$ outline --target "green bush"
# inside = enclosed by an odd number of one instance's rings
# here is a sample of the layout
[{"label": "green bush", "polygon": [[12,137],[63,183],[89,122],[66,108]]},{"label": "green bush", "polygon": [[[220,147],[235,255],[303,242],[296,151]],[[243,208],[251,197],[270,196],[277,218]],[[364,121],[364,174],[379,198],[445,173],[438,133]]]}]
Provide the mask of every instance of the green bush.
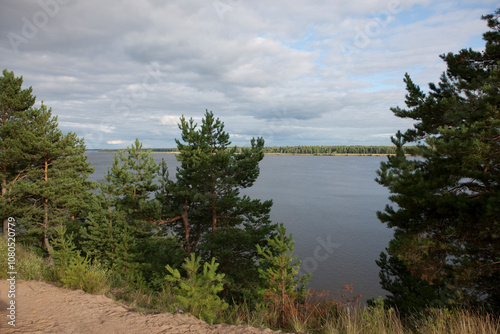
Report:
[{"label": "green bush", "polygon": [[8,267],[8,260],[7,262],[8,257],[7,256],[8,252],[7,239],[3,237],[0,237],[0,279],[4,279],[8,278],[7,276],[7,272],[10,271]]},{"label": "green bush", "polygon": [[17,278],[28,280],[42,280],[47,279],[50,275],[48,268],[48,261],[32,252],[20,243],[17,243],[15,247],[15,261],[14,266],[15,270],[10,270],[8,266],[8,257],[7,257],[9,249],[7,239],[4,237],[0,236],[0,255],[1,259],[0,264],[0,279],[8,278],[6,273],[14,271],[17,272]]},{"label": "green bush", "polygon": [[50,276],[50,271],[48,267],[48,261],[32,252],[26,251],[28,250],[21,249],[17,268],[20,278],[26,280],[47,280]]},{"label": "green bush", "polygon": [[86,292],[94,294],[105,293],[110,290],[110,285],[108,281],[108,271],[98,263],[91,264],[89,258],[78,255],[69,260],[69,264],[65,269],[61,280],[64,284],[64,286],[76,289],[81,289]]},{"label": "green bush", "polygon": [[224,274],[215,274],[219,264],[215,262],[213,257],[211,263],[205,263],[203,266],[203,272],[199,274],[200,264],[200,258],[195,256],[193,252],[190,257],[185,259],[185,263],[182,266],[185,270],[187,274],[186,278],[181,277],[179,270],[173,269],[168,265],[166,267],[170,274],[166,276],[166,281],[173,283],[173,289],[177,295],[177,301],[185,311],[198,317],[208,322],[213,323],[217,315],[227,308],[228,304],[221,300],[217,294],[223,290],[223,283]]},{"label": "green bush", "polygon": [[271,327],[285,328],[290,327],[290,322],[299,315],[298,300],[305,298],[307,294],[304,287],[311,276],[310,273],[298,278],[301,261],[294,262],[297,257],[292,255],[294,250],[294,242],[291,234],[286,237],[286,229],[282,223],[277,228],[278,234],[273,237],[267,239],[268,244],[266,248],[262,248],[258,245],[256,245],[258,253],[260,257],[260,265],[259,272],[261,276],[268,285],[267,289],[262,292],[264,301],[271,315],[269,323]]},{"label": "green bush", "polygon": [[92,264],[88,257],[82,257],[79,250],[77,250],[73,242],[73,235],[67,235],[65,226],[57,229],[57,233],[53,242],[54,248],[50,255],[53,257],[54,266],[53,271],[54,275],[53,279],[64,284],[63,286],[75,289],[82,289],[83,291],[95,294],[98,293],[104,293],[110,290],[110,286],[108,278],[108,271],[102,267],[100,263],[96,262]]}]

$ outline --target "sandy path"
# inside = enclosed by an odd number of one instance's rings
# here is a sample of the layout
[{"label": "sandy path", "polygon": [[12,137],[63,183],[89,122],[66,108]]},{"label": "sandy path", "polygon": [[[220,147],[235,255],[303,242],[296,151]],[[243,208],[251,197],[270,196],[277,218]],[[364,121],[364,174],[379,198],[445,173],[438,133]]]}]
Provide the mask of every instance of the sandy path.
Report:
[{"label": "sandy path", "polygon": [[17,281],[15,287],[15,296],[16,316],[15,327],[10,327],[7,308],[11,299],[8,298],[9,282],[5,280],[0,280],[0,333],[25,333],[34,334],[45,333],[56,334],[135,333],[158,333],[181,334],[190,333],[227,334],[248,333],[252,334],[273,333],[279,333],[268,329],[261,329],[245,326],[232,326],[221,324],[212,326],[189,315],[164,313],[155,315],[138,313],[128,310],[125,306],[101,295],[95,295],[85,294],[82,290],[77,291],[59,288],[49,283],[34,281]]}]

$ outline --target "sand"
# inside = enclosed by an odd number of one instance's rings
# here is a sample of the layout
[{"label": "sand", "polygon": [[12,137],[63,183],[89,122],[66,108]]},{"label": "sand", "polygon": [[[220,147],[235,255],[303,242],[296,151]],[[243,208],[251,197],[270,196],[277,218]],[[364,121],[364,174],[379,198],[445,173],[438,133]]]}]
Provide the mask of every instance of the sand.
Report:
[{"label": "sand", "polygon": [[[132,311],[127,306],[102,295],[95,295],[87,294],[80,290],[71,290],[57,287],[53,284],[39,281],[17,281],[15,285],[15,299],[8,296],[10,284],[7,280],[0,280],[0,333],[27,333],[31,334],[46,333],[57,334],[132,333],[159,333],[184,334],[191,333],[226,334],[248,333],[252,334],[273,333],[280,333],[269,329],[262,329],[245,326],[233,326],[224,324],[210,325],[190,315],[177,313],[147,314]],[[11,300],[15,300],[15,327],[9,325],[9,304]]]}]

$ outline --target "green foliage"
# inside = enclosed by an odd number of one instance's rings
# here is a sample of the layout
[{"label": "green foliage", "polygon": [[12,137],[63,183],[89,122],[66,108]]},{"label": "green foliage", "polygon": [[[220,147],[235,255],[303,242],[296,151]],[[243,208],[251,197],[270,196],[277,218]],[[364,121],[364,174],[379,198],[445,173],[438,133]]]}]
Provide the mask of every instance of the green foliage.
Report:
[{"label": "green foliage", "polygon": [[185,262],[182,267],[186,271],[187,277],[185,278],[181,277],[179,270],[171,268],[168,264],[166,267],[170,274],[165,277],[167,281],[173,283],[175,293],[176,291],[178,301],[184,310],[202,319],[211,323],[215,320],[218,314],[227,308],[228,304],[221,300],[218,295],[223,289],[223,282],[224,274],[216,273],[219,264],[215,262],[215,258],[209,263],[204,263],[202,273],[199,273],[201,258],[192,253],[190,257],[185,259]]},{"label": "green foliage", "polygon": [[305,292],[304,288],[308,281],[312,275],[311,273],[304,275],[300,278],[296,278],[300,268],[301,261],[295,261],[298,256],[292,256],[295,242],[293,240],[292,235],[286,236],[286,229],[282,223],[277,228],[277,235],[272,238],[267,238],[267,247],[263,248],[258,245],[256,245],[260,259],[260,264],[259,273],[269,285],[268,290],[274,293],[282,296],[289,295],[299,295],[304,296]]},{"label": "green foliage", "polygon": [[[351,154],[358,155],[370,155],[374,154],[379,155],[395,154],[396,152],[395,148],[391,146],[282,146],[278,147],[264,147],[264,153],[269,154],[296,154],[319,155],[346,155]],[[405,147],[405,153],[410,155],[415,154],[414,149],[416,147]]]},{"label": "green foliage", "polygon": [[155,176],[159,168],[155,162],[150,150],[144,151],[138,138],[135,143],[125,151],[120,151],[115,155],[113,163],[105,176],[105,180],[100,183],[100,194],[95,196],[92,201],[92,210],[89,214],[85,225],[80,228],[82,247],[86,254],[103,264],[107,269],[112,269],[114,274],[125,278],[132,284],[145,284],[143,269],[148,271],[148,278],[152,278],[150,271],[151,264],[145,263],[145,249],[152,249],[148,246],[154,225],[151,224],[159,211],[159,203],[151,197],[158,187],[154,182]]},{"label": "green foliage", "polygon": [[80,251],[76,249],[76,247],[73,242],[73,235],[68,235],[66,227],[57,227],[55,230],[56,233],[52,241],[54,247],[51,251],[51,256],[52,254],[54,264],[61,269],[65,270],[68,267],[71,260],[79,255]]},{"label": "green foliage", "polygon": [[438,333],[465,333],[469,334],[482,333],[500,333],[500,323],[498,318],[491,314],[486,314],[469,310],[438,308],[430,308],[427,313],[419,318],[414,320],[414,331],[420,333]]},{"label": "green foliage", "polygon": [[[49,268],[49,261],[34,252],[22,244],[16,244],[15,253],[15,266],[18,278],[26,280],[45,280],[51,277],[51,271]],[[6,255],[8,254],[8,239],[0,235],[0,252],[4,257],[0,263],[0,279],[8,278],[6,272],[10,272]]]},{"label": "green foliage", "polygon": [[36,112],[32,107],[36,99],[32,94],[32,88],[22,89],[23,77],[16,78],[13,72],[3,70],[0,80],[0,183],[1,190],[0,205],[0,219],[3,225],[3,235],[7,236],[7,218],[16,212],[16,201],[13,197],[10,191],[14,184],[26,175],[26,168],[32,164],[33,160],[25,148],[30,145],[28,138],[25,136],[30,130],[30,120]]},{"label": "green foliage", "polygon": [[134,144],[125,151],[120,151],[115,157],[110,173],[106,176],[106,180],[112,185],[112,196],[115,196],[115,203],[116,209],[124,213],[126,219],[130,226],[136,228],[138,233],[142,233],[151,229],[151,225],[146,221],[152,216],[151,212],[157,210],[157,205],[155,201],[150,200],[150,196],[156,191],[158,187],[154,182],[157,173],[159,168],[155,162],[150,150],[142,151],[142,144],[137,138]]},{"label": "green foliage", "polygon": [[[436,307],[442,305],[448,304],[447,296],[449,293],[444,286],[434,284],[432,285],[428,282],[412,275],[408,268],[403,261],[395,257],[388,257],[386,253],[381,253],[380,258],[376,263],[381,269],[379,274],[381,286],[392,293],[386,297],[384,302],[386,306],[396,308],[405,316],[411,313],[419,312],[423,312],[430,306]],[[370,300],[367,304],[377,306],[377,300]],[[397,277],[397,279],[392,278]]]},{"label": "green foliage", "polygon": [[[498,66],[500,59],[500,9],[493,14],[483,17],[492,30],[484,34],[486,49],[481,52],[465,49],[456,54],[451,53],[441,56],[448,68],[437,85],[431,82],[429,92],[425,93],[406,75],[404,80],[407,87],[406,105],[408,109],[396,108],[391,109],[396,116],[415,120],[414,128],[403,133],[398,132],[393,140],[397,154],[381,164],[377,181],[391,191],[390,200],[395,203],[395,207],[388,205],[384,212],[378,212],[379,219],[394,230],[394,237],[387,250],[390,260],[386,261],[381,258],[383,287],[393,294],[393,302],[406,309],[413,307],[420,308],[424,305],[482,305],[500,310],[500,180],[500,143],[499,139],[500,119],[500,73]],[[422,159],[406,159],[403,147],[408,144],[417,145],[417,151]],[[411,280],[417,283],[415,289],[408,286]],[[428,300],[433,290],[435,295],[434,301]]]},{"label": "green foliage", "polygon": [[[307,313],[301,317],[291,317],[290,321],[295,331],[311,333],[461,333],[499,333],[500,327],[497,315],[472,312],[467,310],[441,309],[430,308],[425,315],[414,315],[410,318],[399,318],[397,312],[386,308],[382,299],[376,300],[371,308],[348,308],[324,302],[323,297],[319,303],[309,302],[311,314]],[[128,286],[123,286],[112,290],[115,297],[137,311],[160,312],[175,312],[173,306],[178,302],[176,297],[169,288],[159,292],[142,291]],[[81,257],[72,259],[67,269],[68,285],[73,288],[80,288],[93,293],[106,292],[109,288],[105,280],[109,277],[109,272],[101,272],[103,276],[98,276],[95,270],[80,264],[89,260]],[[269,325],[271,313],[261,305],[254,306],[247,303],[242,303],[237,305],[227,306],[221,316],[217,315],[217,320],[236,325],[248,325],[256,327],[265,327]],[[33,249],[28,250],[22,245],[16,248],[16,260],[18,267],[18,277],[24,279],[51,279],[49,272],[57,270],[54,266],[50,267],[45,259],[33,253]],[[5,254],[7,250],[5,238],[0,237],[0,252]],[[6,271],[1,270],[0,276],[3,280]],[[0,269],[7,263],[0,260]],[[36,276],[26,276],[28,272]]]},{"label": "green foliage", "polygon": [[263,150],[264,142],[263,138],[251,139],[251,147],[241,148],[237,155],[235,147],[230,147],[229,134],[224,131],[224,123],[214,117],[213,113],[207,111],[200,127],[192,119],[186,120],[183,116],[179,125],[181,132],[181,139],[176,141],[180,153],[175,157],[181,163],[177,170],[175,181],[170,180],[166,164],[162,162],[160,173],[160,189],[156,198],[161,204],[161,224],[166,224],[181,238],[183,247],[186,253],[196,252],[206,261],[215,256],[220,264],[219,270],[226,274],[227,284],[225,291],[227,300],[241,301],[255,298],[261,284],[256,263],[258,257],[255,244],[264,245],[266,239],[272,232],[273,227],[269,217],[272,201],[251,200],[248,196],[239,195],[242,189],[252,186],[259,174],[259,163],[264,157]]},{"label": "green foliage", "polygon": [[80,227],[81,242],[82,250],[91,257],[109,268],[112,267],[118,255],[116,249],[118,244],[125,242],[126,237],[124,237],[123,229],[125,228],[126,224],[123,213],[114,209],[114,200],[111,201],[111,194],[103,194],[103,185],[101,182],[101,196],[93,196],[92,200],[93,210],[89,212],[88,217],[84,225]]},{"label": "green foliage", "polygon": [[52,275],[49,265],[49,261],[47,259],[40,256],[28,250],[21,249],[21,251],[18,250],[16,254],[17,258],[17,267],[16,269],[18,273],[20,278],[24,280],[45,280],[49,279]]},{"label": "green foliage", "polygon": [[90,196],[88,190],[95,187],[94,183],[86,179],[93,171],[86,157],[84,142],[73,133],[63,134],[58,128],[57,117],[52,117],[52,110],[42,103],[40,108],[33,108],[34,99],[31,95],[31,89],[21,91],[22,78],[14,78],[12,72],[4,71],[4,77],[0,79],[2,105],[0,129],[2,143],[0,173],[2,185],[1,207],[3,220],[6,214],[19,217],[20,232],[18,239],[30,244],[36,243],[47,251],[51,251],[50,239],[52,231],[55,226],[65,225],[69,220],[79,218]]},{"label": "green foliage", "polygon": [[0,251],[3,257],[4,257],[0,263],[0,279],[8,278],[6,273],[10,271],[9,270],[8,262],[5,257],[8,252],[8,243],[7,238],[3,237],[0,237]]},{"label": "green foliage", "polygon": [[80,289],[91,294],[99,294],[108,292],[110,288],[108,270],[104,268],[97,262],[92,263],[88,257],[82,257],[79,253],[76,257],[71,258],[67,266],[64,270],[64,273],[61,279],[65,287],[76,289]]},{"label": "green foliage", "polygon": [[54,261],[56,277],[54,277],[56,280],[62,282],[64,286],[76,289],[81,289],[86,292],[93,293],[102,293],[109,290],[108,273],[97,261],[92,264],[88,256],[82,257],[79,250],[77,250],[73,242],[73,235],[66,235],[66,227],[60,227],[56,229],[56,235],[53,241],[54,248],[51,251]]},{"label": "green foliage", "polygon": [[279,319],[278,326],[284,328],[289,321],[291,316],[297,316],[296,299],[300,297],[304,298],[306,295],[304,287],[312,274],[310,273],[299,278],[295,278],[299,272],[301,261],[293,262],[297,257],[292,255],[294,248],[294,242],[291,235],[286,236],[286,228],[281,224],[277,229],[278,235],[267,239],[268,244],[266,248],[262,248],[257,244],[258,255],[261,255],[259,273],[268,286],[263,293],[265,301],[271,313],[276,312],[279,314]]},{"label": "green foliage", "polygon": [[149,283],[149,288],[154,291],[161,291],[164,286],[164,278],[167,273],[166,269],[166,265],[169,265],[173,268],[180,268],[186,258],[186,254],[182,248],[178,244],[178,240],[173,236],[154,235],[144,243],[141,249],[143,253],[144,259],[142,266],[142,271],[145,281]]}]

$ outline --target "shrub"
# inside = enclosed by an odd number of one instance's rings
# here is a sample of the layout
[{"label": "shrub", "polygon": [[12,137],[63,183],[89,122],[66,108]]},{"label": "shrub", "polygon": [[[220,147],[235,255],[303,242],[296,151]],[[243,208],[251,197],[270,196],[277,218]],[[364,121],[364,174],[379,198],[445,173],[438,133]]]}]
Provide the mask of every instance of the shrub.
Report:
[{"label": "shrub", "polygon": [[306,292],[304,288],[312,274],[305,275],[300,278],[296,278],[300,267],[301,261],[293,262],[297,257],[292,255],[294,248],[294,242],[291,235],[286,237],[286,228],[281,224],[277,229],[278,235],[273,238],[267,238],[268,245],[266,249],[256,245],[260,260],[261,267],[259,270],[260,275],[269,286],[263,292],[263,299],[269,311],[270,326],[284,328],[289,327],[291,321],[298,317],[297,299],[306,298]]},{"label": "shrub", "polygon": [[[19,279],[32,280],[42,280],[50,277],[50,272],[48,269],[48,261],[32,252],[20,243],[17,243],[15,250],[15,270],[17,273]],[[7,260],[7,256],[9,248],[6,237],[0,236],[0,256],[2,257],[2,261],[0,261],[0,279],[7,278],[7,272],[14,271],[9,269],[9,264]]]},{"label": "shrub", "polygon": [[64,284],[64,286],[76,289],[81,289],[86,292],[94,294],[105,293],[111,289],[108,280],[108,271],[104,268],[98,262],[91,264],[89,257],[83,257],[78,254],[76,257],[70,259],[68,265],[65,269],[61,280]]},{"label": "shrub", "polygon": [[18,265],[17,269],[19,274],[19,278],[26,280],[47,280],[50,276],[50,271],[48,267],[48,263],[47,259],[45,259],[27,250],[21,249],[19,258],[17,263]]},{"label": "shrub", "polygon": [[54,260],[54,277],[56,281],[63,283],[64,286],[75,289],[82,289],[83,291],[95,294],[108,292],[110,288],[108,277],[108,272],[100,263],[96,262],[92,264],[88,257],[82,257],[79,250],[77,250],[73,242],[73,235],[66,235],[66,227],[59,227],[55,238],[53,241],[54,248],[51,253]]},{"label": "shrub", "polygon": [[224,274],[215,274],[219,264],[215,262],[213,257],[211,263],[204,263],[203,268],[203,272],[199,274],[200,264],[200,258],[195,256],[193,252],[190,257],[186,258],[182,268],[184,268],[187,274],[186,278],[181,277],[179,270],[173,269],[167,264],[166,268],[171,274],[166,276],[166,281],[173,283],[173,288],[177,296],[177,301],[182,307],[186,311],[208,322],[213,323],[217,315],[227,308],[228,304],[221,300],[217,294],[223,290],[223,283]]}]

